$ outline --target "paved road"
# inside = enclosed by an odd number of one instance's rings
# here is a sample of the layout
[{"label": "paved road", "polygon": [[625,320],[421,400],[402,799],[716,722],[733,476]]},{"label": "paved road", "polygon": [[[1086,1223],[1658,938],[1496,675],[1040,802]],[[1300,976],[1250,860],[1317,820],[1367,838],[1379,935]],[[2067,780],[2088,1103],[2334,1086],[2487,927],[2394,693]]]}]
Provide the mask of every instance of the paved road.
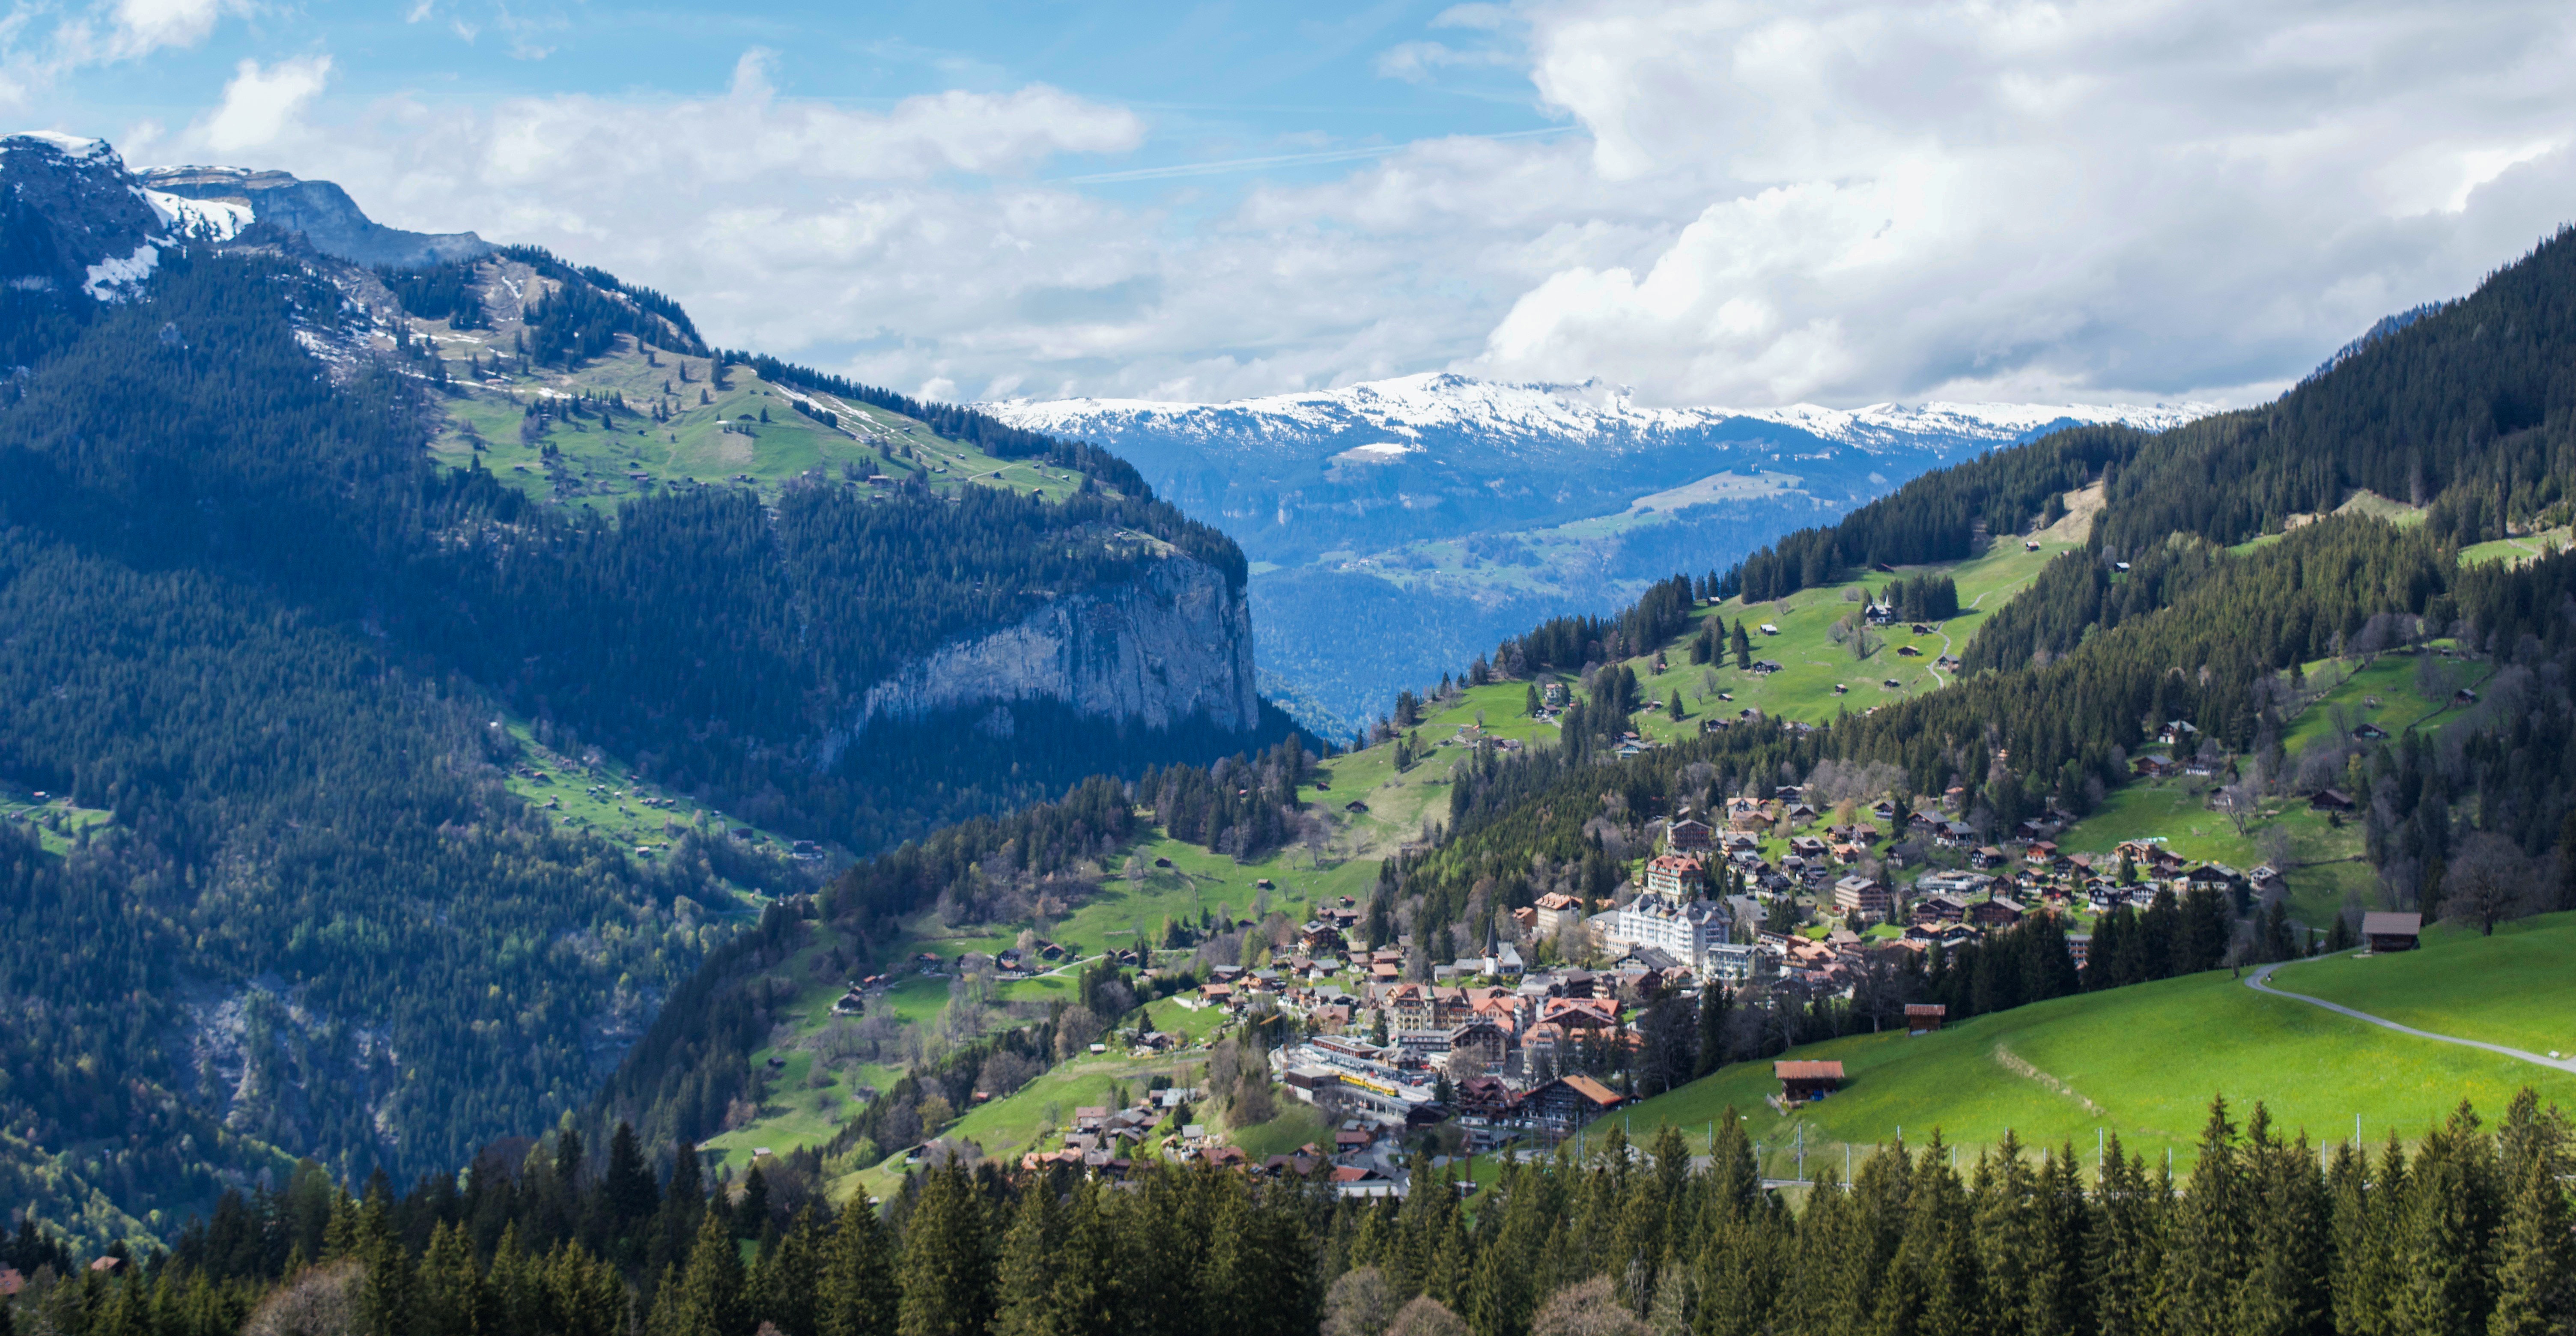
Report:
[{"label": "paved road", "polygon": [[2270,976],[2287,961],[2260,966],[2244,979],[2245,986],[2270,995],[2297,1000],[2377,1026],[2415,1037],[2483,1050],[2561,1071],[2576,1073],[2576,1059],[2557,1059],[2501,1045],[2420,1030],[2325,1000],[2276,988],[2269,983]]}]

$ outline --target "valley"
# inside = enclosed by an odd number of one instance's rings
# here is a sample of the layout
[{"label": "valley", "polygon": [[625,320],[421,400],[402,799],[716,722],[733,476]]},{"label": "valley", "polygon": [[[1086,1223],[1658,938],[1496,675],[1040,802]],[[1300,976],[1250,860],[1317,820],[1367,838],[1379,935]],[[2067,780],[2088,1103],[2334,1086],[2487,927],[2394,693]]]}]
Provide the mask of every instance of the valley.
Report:
[{"label": "valley", "polygon": [[[2361,1281],[2459,1258],[2468,1333],[2570,1248],[2576,925],[2576,413],[2562,369],[2576,341],[2576,236],[2564,235],[2254,410],[1934,404],[1737,411],[1652,407],[1622,389],[1418,376],[1227,404],[940,404],[707,342],[674,300],[535,249],[377,228],[335,187],[220,169],[135,175],[102,142],[24,135],[0,143],[25,242],[0,248],[0,297],[27,362],[0,382],[0,921],[0,1207],[0,1331],[197,1336],[242,1331],[720,1336],[1245,1328],[1385,1336],[1396,1297],[1439,1333],[1931,1330],[1907,1296],[2038,1275],[2109,1314],[2157,1276],[2264,1255],[2315,1317]],[[1549,1326],[1536,1307],[1580,1290],[1602,1323]]]}]

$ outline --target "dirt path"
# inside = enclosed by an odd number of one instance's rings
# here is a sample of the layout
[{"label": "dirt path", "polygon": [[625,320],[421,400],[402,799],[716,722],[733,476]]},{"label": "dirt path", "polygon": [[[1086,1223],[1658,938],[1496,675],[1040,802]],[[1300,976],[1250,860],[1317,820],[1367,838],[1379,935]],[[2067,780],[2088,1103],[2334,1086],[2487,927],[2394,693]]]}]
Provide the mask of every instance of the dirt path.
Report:
[{"label": "dirt path", "polygon": [[2576,1073],[2576,1059],[2555,1059],[2502,1045],[2421,1030],[2325,1000],[2276,988],[2269,983],[2270,977],[2285,962],[2262,965],[2244,979],[2245,986],[2265,994],[2299,1001],[2370,1024],[2415,1037],[2487,1051],[2560,1071]]}]

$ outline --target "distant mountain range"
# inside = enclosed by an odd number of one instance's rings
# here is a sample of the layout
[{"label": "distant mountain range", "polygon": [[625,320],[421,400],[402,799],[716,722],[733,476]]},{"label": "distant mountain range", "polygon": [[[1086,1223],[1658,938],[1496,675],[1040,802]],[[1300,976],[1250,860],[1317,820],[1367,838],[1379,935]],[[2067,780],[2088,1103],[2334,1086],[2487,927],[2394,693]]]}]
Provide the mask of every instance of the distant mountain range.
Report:
[{"label": "distant mountain range", "polygon": [[1320,731],[1344,736],[1405,686],[1416,686],[1541,617],[1620,607],[1652,578],[1725,567],[1764,542],[1884,494],[1927,470],[2072,424],[2120,423],[2158,432],[2215,412],[2216,405],[1882,404],[1847,410],[1803,404],[1763,409],[1646,406],[1628,389],[1594,380],[1575,384],[1512,383],[1436,373],[1207,405],[1125,399],[1011,400],[977,405],[1008,424],[1104,445],[1132,461],[1163,497],[1231,535],[1255,562],[1256,638],[1268,691]]}]

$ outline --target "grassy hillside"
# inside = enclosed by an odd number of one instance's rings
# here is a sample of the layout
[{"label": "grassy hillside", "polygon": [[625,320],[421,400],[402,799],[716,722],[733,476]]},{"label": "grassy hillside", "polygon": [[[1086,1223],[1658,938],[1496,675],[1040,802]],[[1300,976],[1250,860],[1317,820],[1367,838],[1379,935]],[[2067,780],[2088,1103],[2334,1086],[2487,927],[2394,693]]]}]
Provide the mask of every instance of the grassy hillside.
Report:
[{"label": "grassy hillside", "polygon": [[[451,380],[441,396],[447,419],[433,438],[433,455],[450,467],[469,468],[477,456],[497,477],[534,497],[611,512],[622,499],[696,485],[751,485],[768,494],[798,477],[861,488],[872,474],[948,491],[971,483],[1006,487],[1059,501],[1082,486],[1082,474],[1038,460],[1001,460],[911,417],[830,394],[787,390],[739,363],[724,368],[720,384],[715,361],[661,349],[648,354],[631,336],[619,335],[612,351],[568,369],[529,365],[510,355],[527,329],[495,286],[490,330],[452,330],[444,319],[401,318],[410,338],[435,351]],[[622,401],[625,410],[549,415],[525,431],[531,404]],[[548,284],[522,264],[503,264],[516,286]],[[665,422],[647,416],[657,402],[670,410]],[[829,424],[806,409],[819,408],[837,420]]]},{"label": "grassy hillside", "polygon": [[[1919,1039],[1897,1034],[1857,1037],[1791,1050],[1789,1059],[1840,1059],[1849,1075],[1844,1091],[1786,1117],[1763,1101],[1778,1089],[1768,1062],[1741,1064],[1617,1115],[1635,1140],[1670,1122],[1700,1133],[1729,1106],[1748,1117],[1768,1172],[1787,1177],[1794,1169],[1793,1143],[1803,1127],[1810,1170],[1899,1135],[1918,1145],[1936,1129],[1965,1156],[2011,1132],[2026,1145],[2071,1142],[2088,1155],[2099,1132],[2152,1155],[2169,1149],[2184,1164],[2213,1094],[2241,1107],[2262,1100],[2280,1123],[2326,1141],[2351,1136],[2357,1114],[2366,1140],[2415,1135],[2464,1099],[2496,1109],[2526,1084],[2560,1105],[2576,1107],[2576,1076],[2512,1059],[2392,1033],[2297,1001],[2258,994],[2224,971],[2138,986],[2056,1000],[1979,1018]],[[2515,1015],[2576,1015],[2576,972],[2562,968],[2567,946],[2576,942],[2576,915],[2558,915],[2497,939],[2442,939],[2422,954],[2288,966],[2276,980],[2285,989],[2312,992],[2323,978],[2352,1006],[2374,1005],[2492,1035],[2532,1038],[2538,1025]],[[2457,982],[2491,976],[2511,981],[2482,997]]]},{"label": "grassy hillside", "polygon": [[2321,998],[2420,1029],[2509,1046],[2536,1053],[2576,1054],[2576,1007],[2569,1006],[2576,971],[2576,914],[2559,913],[2500,925],[2492,938],[2446,924],[2429,927],[2419,951],[2368,958],[2343,956],[2301,964],[2277,974],[2273,982],[2285,990]]}]

